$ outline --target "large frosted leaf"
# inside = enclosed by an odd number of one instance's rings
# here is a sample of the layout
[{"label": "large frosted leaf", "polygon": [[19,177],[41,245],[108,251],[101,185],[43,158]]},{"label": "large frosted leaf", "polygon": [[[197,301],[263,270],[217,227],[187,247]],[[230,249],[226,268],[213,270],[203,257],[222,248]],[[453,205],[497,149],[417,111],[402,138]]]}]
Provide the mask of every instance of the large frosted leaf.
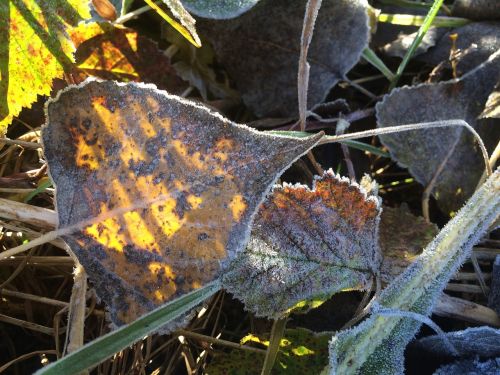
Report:
[{"label": "large frosted leaf", "polygon": [[213,0],[209,1],[203,0],[181,0],[186,9],[195,15],[206,18],[221,19],[227,19],[237,17],[250,9],[261,0]]},{"label": "large frosted leaf", "polygon": [[[495,54],[486,62],[458,80],[453,80],[436,84],[423,84],[413,87],[405,87],[394,90],[383,99],[376,107],[378,127],[382,127],[440,120],[461,119],[473,126],[487,144],[493,146],[499,140],[500,130],[498,120],[477,120],[484,108],[488,98],[500,77],[500,52]],[[425,186],[429,184],[434,175],[452,148],[452,153],[437,179],[433,194],[441,208],[447,213],[458,209],[474,190],[485,168],[483,159],[478,149],[477,144],[470,132],[460,126],[451,128],[430,129],[380,136],[383,144],[388,147],[392,157],[409,170],[416,180]]]},{"label": "large frosted leaf", "polygon": [[62,91],[55,100],[49,101],[47,108],[48,119],[42,134],[45,154],[57,191],[57,209],[60,227],[67,227],[85,220],[92,220],[80,230],[64,237],[84,267],[95,287],[98,295],[106,303],[113,323],[119,325],[129,322],[160,305],[216,279],[229,261],[243,249],[250,231],[251,220],[259,204],[277,177],[291,162],[304,153],[321,138],[320,134],[303,139],[267,135],[233,123],[203,107],[156,89],[153,85],[121,84],[110,81],[100,82],[89,81]]},{"label": "large frosted leaf", "polygon": [[[498,219],[500,212],[500,170],[497,170],[478,190],[467,203],[426,248],[420,257],[386,287],[377,298],[378,309],[375,309],[370,317],[354,328],[336,333],[330,344],[330,373],[343,375],[356,374],[404,374],[404,351],[406,346],[418,331],[421,324],[415,317],[400,316],[406,312],[428,316],[449,279],[463,262],[470,256],[473,246]],[[400,311],[399,316],[389,316],[380,314],[385,307],[393,312]]]},{"label": "large frosted leaf", "polygon": [[[293,117],[298,114],[297,83],[298,62],[300,53],[300,43],[306,0],[262,0],[248,12],[235,19],[220,21],[198,21],[198,30],[213,43],[218,59],[224,66],[242,94],[244,102],[259,116]],[[329,91],[358,61],[369,39],[367,4],[366,0],[324,0],[320,9],[308,57],[311,66],[308,93],[308,108],[324,100]]]},{"label": "large frosted leaf", "polygon": [[449,61],[450,51],[453,49],[451,34],[457,34],[455,45],[456,49],[460,52],[456,59],[458,73],[461,75],[468,72],[487,60],[491,54],[500,49],[500,23],[496,22],[475,22],[462,27],[453,29],[441,36],[435,47],[431,48],[428,52],[418,57],[417,59],[432,65],[436,65],[440,63]]},{"label": "large frosted leaf", "polygon": [[[466,329],[462,331],[451,332],[444,334],[453,345],[461,357],[472,357],[476,356],[491,357],[500,357],[500,330],[485,326],[481,327],[475,327]],[[434,335],[420,339],[416,342],[416,347],[431,353],[437,357],[444,357],[452,355],[444,343],[443,338],[438,335]]]},{"label": "large frosted leaf", "polygon": [[224,287],[244,303],[246,308],[259,316],[274,318],[281,316],[300,301],[329,296],[344,289],[366,289],[379,266],[380,252],[378,245],[378,222],[381,209],[379,199],[367,192],[358,185],[336,175],[330,170],[321,177],[317,177],[312,190],[302,185],[290,185],[276,186],[272,194],[261,206],[256,217],[247,249],[230,266],[223,279]]},{"label": "large frosted leaf", "polygon": [[77,25],[79,21],[90,17],[87,1],[77,0],[2,0],[0,4],[0,137],[4,134],[13,117],[18,115],[23,107],[30,107],[32,103],[36,101],[38,95],[47,95],[51,92],[52,79],[62,77],[63,73],[71,68],[73,60],[73,53],[75,49],[68,35],[68,28]]},{"label": "large frosted leaf", "polygon": [[433,375],[455,375],[459,374],[478,375],[498,375],[500,372],[500,358],[496,358],[483,361],[482,362],[479,358],[457,361],[451,364],[443,366],[436,371]]},{"label": "large frosted leaf", "polygon": [[500,19],[500,3],[496,0],[455,0],[452,10],[452,14],[455,16],[481,20]]}]

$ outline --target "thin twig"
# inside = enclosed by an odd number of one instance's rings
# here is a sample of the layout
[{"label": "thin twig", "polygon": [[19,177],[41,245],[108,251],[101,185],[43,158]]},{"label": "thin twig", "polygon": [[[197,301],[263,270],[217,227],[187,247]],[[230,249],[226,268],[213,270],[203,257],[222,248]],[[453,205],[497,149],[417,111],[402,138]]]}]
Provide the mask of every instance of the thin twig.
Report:
[{"label": "thin twig", "polygon": [[422,195],[422,213],[424,218],[427,223],[430,223],[429,200],[438,178],[441,174],[445,166],[455,150],[456,147],[460,140],[460,137],[457,138],[445,157],[440,164],[436,170],[432,178],[426,187]]},{"label": "thin twig", "polygon": [[13,140],[9,138],[3,137],[4,138],[0,138],[0,144],[15,145],[23,147],[29,149],[38,149],[42,148],[42,145],[38,143],[33,142],[29,142],[18,140]]},{"label": "thin twig", "polygon": [[415,130],[422,130],[430,128],[436,128],[457,126],[461,126],[467,128],[472,133],[479,145],[485,164],[488,177],[492,174],[492,169],[490,165],[488,153],[484,144],[481,138],[474,128],[470,126],[467,122],[461,119],[451,119],[449,120],[437,121],[403,125],[386,127],[374,129],[353,133],[336,136],[325,136],[319,141],[318,145],[320,145],[339,142],[344,140],[361,138],[381,135],[385,134],[396,133]]},{"label": "thin twig", "polygon": [[180,335],[201,341],[207,342],[218,345],[229,347],[236,349],[243,350],[260,354],[266,354],[266,350],[257,348],[251,347],[247,345],[238,344],[230,341],[217,338],[185,330],[178,330],[175,334]]},{"label": "thin twig", "polygon": [[301,131],[305,130],[307,107],[307,98],[309,75],[310,67],[307,58],[308,50],[312,39],[314,27],[320,7],[321,7],[322,0],[309,0],[306,7],[301,38],[301,46],[298,70],[298,99],[300,122],[300,127]]}]

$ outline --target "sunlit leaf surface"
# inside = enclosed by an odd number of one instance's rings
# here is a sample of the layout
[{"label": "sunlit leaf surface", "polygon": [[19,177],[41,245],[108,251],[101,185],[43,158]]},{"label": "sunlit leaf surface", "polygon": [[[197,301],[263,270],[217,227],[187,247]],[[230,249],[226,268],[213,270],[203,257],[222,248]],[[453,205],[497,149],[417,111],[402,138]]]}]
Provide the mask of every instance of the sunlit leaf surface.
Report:
[{"label": "sunlit leaf surface", "polygon": [[64,238],[76,254],[89,275],[100,298],[107,304],[112,322],[117,325],[129,322],[157,306],[197,288],[218,277],[227,262],[242,249],[249,234],[251,218],[266,193],[279,174],[294,160],[305,152],[321,138],[320,134],[304,139],[266,135],[233,123],[201,106],[159,90],[153,86],[89,81],[61,92],[56,99],[49,102],[47,110],[48,119],[43,131],[43,143],[51,174],[57,189],[57,207],[60,228],[88,219],[97,218],[82,230]]}]

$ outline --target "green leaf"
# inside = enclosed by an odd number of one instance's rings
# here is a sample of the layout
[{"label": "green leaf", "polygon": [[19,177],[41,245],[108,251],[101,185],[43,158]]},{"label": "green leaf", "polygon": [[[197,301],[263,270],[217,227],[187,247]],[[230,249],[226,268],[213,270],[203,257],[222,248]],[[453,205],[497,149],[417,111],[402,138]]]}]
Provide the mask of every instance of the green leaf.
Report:
[{"label": "green leaf", "polygon": [[216,19],[228,19],[237,17],[250,9],[261,0],[213,0],[209,1],[203,0],[181,0],[187,10],[200,17]]},{"label": "green leaf", "polygon": [[[385,288],[377,299],[379,306],[396,311],[415,313],[427,316],[431,313],[433,306],[450,277],[455,273],[460,265],[470,256],[473,246],[496,221],[500,213],[500,170],[497,170],[481,187],[457,214],[440,232],[426,248],[420,257]],[[422,323],[408,317],[379,315],[375,312],[367,320],[350,330],[342,331],[334,336],[330,344],[330,363],[329,370],[331,374],[397,374],[404,373],[403,355],[406,345],[414,337]]]},{"label": "green leaf", "polygon": [[187,313],[199,304],[217,292],[220,288],[219,282],[215,281],[164,305],[159,307],[128,325],[122,327],[97,339],[56,362],[38,371],[38,375],[78,374],[87,369],[94,367],[115,353],[122,350],[150,334],[161,329],[165,325],[171,322],[177,318]]},{"label": "green leaf", "polygon": [[[271,374],[288,375],[318,374],[328,361],[327,354],[328,341],[331,334],[327,333],[321,333],[317,334],[304,328],[299,328],[295,329],[286,329],[283,337],[280,342],[277,359]],[[264,355],[259,357],[253,352],[233,349],[229,352],[216,352],[206,369],[206,373],[217,375],[227,374],[238,375],[252,375],[260,373],[264,359]],[[263,337],[249,334],[241,340],[242,344],[252,342],[262,345],[267,348],[270,345],[268,339]]]},{"label": "green leaf", "polygon": [[8,126],[14,117],[20,113],[23,107],[30,107],[37,99],[37,95],[49,95],[53,79],[62,77],[64,72],[72,66],[74,47],[67,33],[68,28],[76,26],[78,22],[90,17],[88,2],[80,0],[5,0],[0,2],[0,136],[4,135]]}]

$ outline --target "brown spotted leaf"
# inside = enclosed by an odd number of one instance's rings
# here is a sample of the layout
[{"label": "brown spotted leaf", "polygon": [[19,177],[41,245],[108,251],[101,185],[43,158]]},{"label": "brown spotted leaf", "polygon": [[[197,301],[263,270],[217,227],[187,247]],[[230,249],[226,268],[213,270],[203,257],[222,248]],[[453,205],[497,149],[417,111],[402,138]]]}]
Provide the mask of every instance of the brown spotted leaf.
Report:
[{"label": "brown spotted leaf", "polygon": [[100,82],[89,81],[62,91],[47,107],[47,124],[43,129],[43,144],[51,175],[57,188],[57,207],[60,228],[94,218],[95,223],[78,232],[64,237],[86,270],[99,296],[107,305],[113,324],[120,325],[132,321],[155,307],[195,289],[217,278],[228,262],[243,248],[248,237],[253,214],[276,178],[291,162],[304,153],[321,138],[321,134],[303,139],[267,135],[233,123],[204,107],[158,90],[153,85],[121,84],[110,81]]},{"label": "brown spotted leaf", "polygon": [[259,316],[277,318],[302,301],[326,297],[345,289],[367,289],[379,265],[378,225],[381,208],[379,199],[358,185],[336,175],[330,169],[321,177],[317,177],[312,190],[302,185],[290,185],[276,186],[271,196],[261,205],[255,220],[247,250],[235,260],[223,278],[224,287],[244,303],[247,309]]},{"label": "brown spotted leaf", "polygon": [[[246,105],[260,117],[291,117],[298,114],[297,81],[298,62],[300,53],[300,43],[306,0],[261,0],[252,9],[235,19],[210,21],[200,19],[197,24],[199,32],[213,43],[218,60],[222,63],[237,86]],[[366,0],[324,0],[321,5],[308,55],[310,66],[309,88],[308,92],[309,108],[324,100],[330,90],[358,61],[369,40],[367,5]]]},{"label": "brown spotted leaf", "polygon": [[[465,121],[477,131],[487,146],[495,146],[500,136],[500,127],[497,119],[478,120],[492,91],[500,78],[500,52],[497,52],[486,62],[459,79],[435,84],[423,84],[412,87],[403,87],[392,91],[376,107],[378,127],[445,120],[460,119]],[[442,171],[437,178],[433,194],[442,210],[446,213],[457,210],[472,194],[485,168],[484,161],[476,142],[470,132],[462,126],[436,129],[428,129],[380,136],[382,143],[389,149],[391,156],[403,166],[408,168],[410,172],[422,185],[427,186],[442,163],[446,161]]]},{"label": "brown spotted leaf", "polygon": [[148,38],[138,34],[135,30],[113,25],[109,23],[89,23],[80,25],[71,31],[71,39],[77,48],[75,58],[81,79],[91,76],[112,80],[154,83],[160,88],[175,94],[180,94],[187,88],[187,84],[178,77],[168,58],[163,51],[159,50],[157,44]]},{"label": "brown spotted leaf", "polygon": [[381,217],[380,225],[379,240],[383,258],[380,273],[382,282],[387,284],[397,276],[416,258],[438,233],[438,228],[435,224],[426,222],[424,218],[415,216],[411,213],[406,205],[395,208],[384,206]]}]

